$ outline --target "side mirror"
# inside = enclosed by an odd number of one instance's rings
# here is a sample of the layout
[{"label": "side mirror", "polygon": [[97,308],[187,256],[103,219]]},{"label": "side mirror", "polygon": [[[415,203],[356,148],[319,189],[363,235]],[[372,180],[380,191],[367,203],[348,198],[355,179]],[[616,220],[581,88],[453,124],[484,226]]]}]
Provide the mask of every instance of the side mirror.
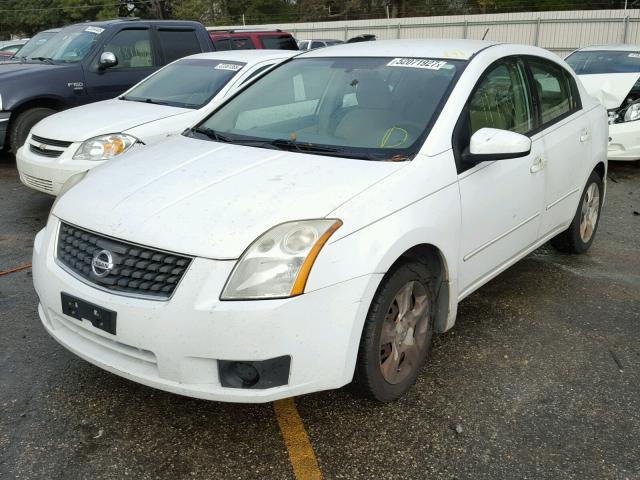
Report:
[{"label": "side mirror", "polygon": [[505,130],[490,128],[482,128],[474,133],[471,138],[469,149],[464,151],[462,155],[464,163],[479,163],[483,161],[503,160],[527,156],[531,150],[532,143],[530,138],[521,134]]},{"label": "side mirror", "polygon": [[106,69],[118,65],[118,60],[115,54],[111,52],[103,52],[100,57],[99,64],[100,69]]}]

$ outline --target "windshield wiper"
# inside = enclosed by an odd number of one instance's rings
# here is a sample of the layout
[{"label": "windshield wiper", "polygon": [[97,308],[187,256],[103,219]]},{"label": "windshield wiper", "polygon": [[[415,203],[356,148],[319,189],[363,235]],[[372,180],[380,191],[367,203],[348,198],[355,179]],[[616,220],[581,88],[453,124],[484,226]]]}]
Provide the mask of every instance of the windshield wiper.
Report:
[{"label": "windshield wiper", "polygon": [[160,105],[168,105],[168,102],[163,101],[155,100],[151,98],[141,98],[124,96],[120,99],[127,101],[132,101],[136,102],[153,104]]},{"label": "windshield wiper", "polygon": [[210,139],[218,142],[225,143],[232,143],[231,139],[217,132],[213,129],[204,127],[197,127],[189,129],[189,133],[196,133],[204,135]]},{"label": "windshield wiper", "polygon": [[48,64],[52,64],[54,63],[52,59],[47,57],[28,57],[32,60],[37,60]]}]

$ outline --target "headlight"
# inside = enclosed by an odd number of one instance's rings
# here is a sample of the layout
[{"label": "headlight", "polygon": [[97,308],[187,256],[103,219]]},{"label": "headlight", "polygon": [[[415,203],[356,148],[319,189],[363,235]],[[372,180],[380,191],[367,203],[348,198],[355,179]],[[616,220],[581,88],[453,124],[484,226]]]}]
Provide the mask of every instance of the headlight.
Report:
[{"label": "headlight", "polygon": [[342,224],[341,220],[331,219],[288,222],[274,227],[255,240],[238,260],[222,292],[221,300],[259,299],[288,297],[303,294],[309,273],[319,252],[330,237]]},{"label": "headlight", "polygon": [[105,160],[110,159],[127,151],[136,143],[137,139],[131,136],[119,133],[116,133],[97,137],[87,140],[81,144],[73,158],[85,160]]},{"label": "headlight", "polygon": [[633,103],[627,107],[624,116],[624,122],[634,121],[640,119],[640,103]]}]

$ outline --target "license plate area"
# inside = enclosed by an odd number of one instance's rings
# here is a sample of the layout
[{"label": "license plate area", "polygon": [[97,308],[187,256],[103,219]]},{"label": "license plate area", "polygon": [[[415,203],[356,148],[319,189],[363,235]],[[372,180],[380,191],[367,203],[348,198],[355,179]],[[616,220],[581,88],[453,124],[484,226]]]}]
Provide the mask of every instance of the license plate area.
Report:
[{"label": "license plate area", "polygon": [[63,292],[61,293],[62,311],[63,313],[78,320],[84,319],[90,322],[94,327],[114,335],[116,334],[116,312],[77,298]]}]

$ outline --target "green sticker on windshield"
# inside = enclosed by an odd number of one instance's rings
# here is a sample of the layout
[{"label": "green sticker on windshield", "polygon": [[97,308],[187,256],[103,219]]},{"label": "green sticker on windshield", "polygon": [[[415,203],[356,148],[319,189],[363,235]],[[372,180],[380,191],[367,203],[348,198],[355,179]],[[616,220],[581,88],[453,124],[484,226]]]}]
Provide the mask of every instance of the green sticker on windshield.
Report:
[{"label": "green sticker on windshield", "polygon": [[442,60],[422,59],[418,58],[395,58],[386,65],[388,66],[418,68],[436,70],[443,68],[447,63],[446,61]]}]

